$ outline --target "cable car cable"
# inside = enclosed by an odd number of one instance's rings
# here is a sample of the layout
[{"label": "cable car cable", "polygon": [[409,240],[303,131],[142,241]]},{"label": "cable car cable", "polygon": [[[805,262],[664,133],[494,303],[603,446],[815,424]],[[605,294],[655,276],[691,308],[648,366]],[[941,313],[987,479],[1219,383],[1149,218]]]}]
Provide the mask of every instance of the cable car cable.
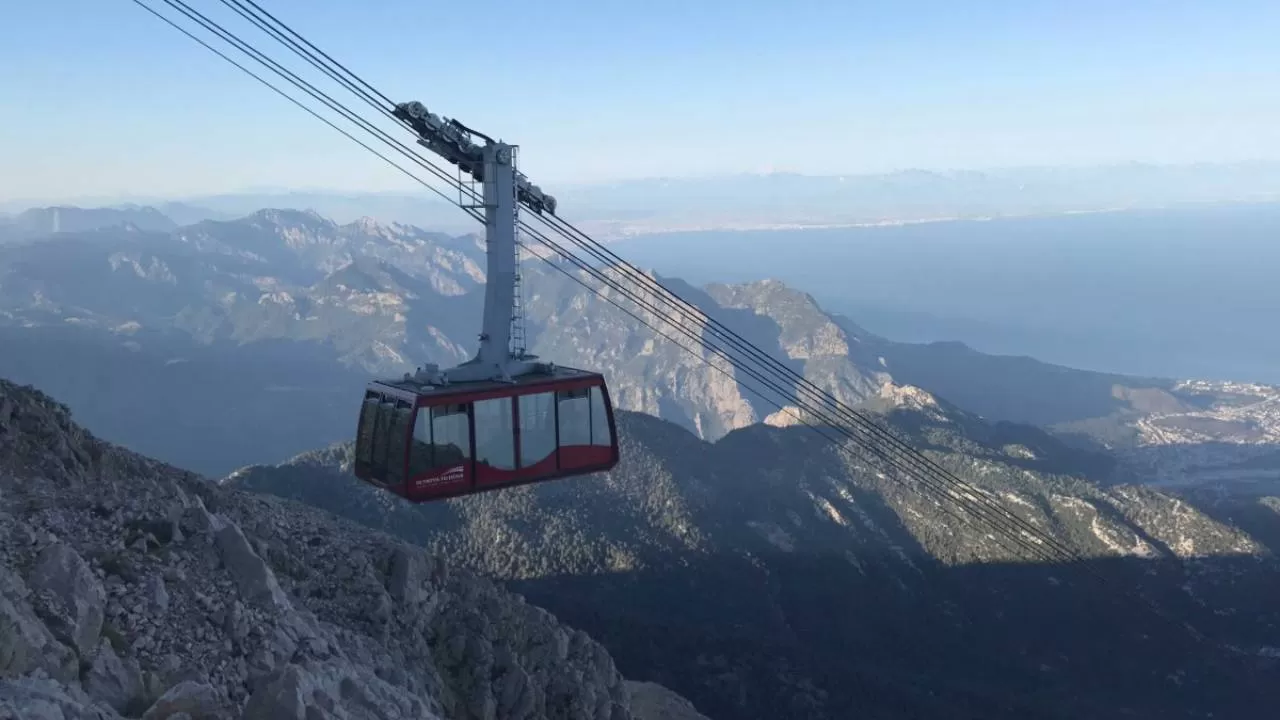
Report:
[{"label": "cable car cable", "polygon": [[365,86],[370,92],[379,96],[390,106],[395,106],[396,103],[371,85],[361,79],[342,64],[334,59],[301,35],[292,30],[289,26],[264,9],[253,0],[246,0],[242,3],[238,0],[234,0],[239,6],[247,3],[306,45],[318,53],[335,66],[343,71],[355,81]]},{"label": "cable car cable", "polygon": [[[919,462],[919,458],[928,461],[925,456],[882,429],[878,425],[861,414],[848,408],[828,394],[818,389],[814,394],[827,401],[829,406],[834,406],[832,412],[840,413],[863,431],[873,433],[878,429],[881,439],[893,445],[901,452],[900,456],[925,472],[935,475],[942,475],[947,481],[964,489],[974,502],[981,503],[995,512],[1010,518],[1025,531],[1037,536],[1037,529],[1013,513],[989,500],[985,492],[961,480],[935,464]],[[740,352],[756,358],[763,356],[772,366],[785,368],[793,376],[799,378],[798,384],[803,388],[805,384],[816,388],[812,383],[730,330],[720,325],[728,334],[730,343],[734,344]],[[643,279],[632,281],[650,288],[659,297],[665,291],[668,295],[675,295],[631,265],[632,277],[639,276]],[[701,316],[706,325],[719,325],[718,321],[703,310],[674,296],[684,306],[675,308],[683,313],[688,309],[696,316]],[[618,263],[610,262],[611,258],[605,257],[596,243],[596,247],[587,246],[583,243],[575,242],[601,261],[613,266],[626,263],[619,259]],[[1049,538],[1041,540],[1051,545],[1055,544],[1066,559],[1077,560],[1081,558],[1063,545]]]},{"label": "cable car cable", "polygon": [[[282,31],[270,26],[264,21],[244,8],[244,4],[239,0],[220,0],[226,5],[251,22],[257,27],[263,30],[289,49],[305,59],[330,77],[341,82],[344,86],[360,96],[382,113],[394,119],[399,120],[382,106],[377,103],[369,92],[365,92],[353,87],[351,82],[339,77],[337,73],[317,59],[314,54],[308,51],[296,42],[285,37]],[[697,314],[706,315],[701,309],[691,305],[662,285],[651,280],[637,269],[600,245],[580,231],[570,225],[566,221],[560,220],[558,222],[583,238],[595,247],[608,253],[612,260],[620,265],[633,274],[639,274],[650,287],[656,287],[684,305],[688,309]],[[285,31],[300,39],[317,52],[341,67],[350,76],[383,98],[387,98],[348,69],[332,60],[328,55],[294,31],[289,26],[260,8],[256,3],[252,3],[255,7],[270,18]],[[558,232],[563,236],[568,235],[563,227],[552,226],[552,229]],[[586,246],[571,237],[565,238],[590,251],[591,247]],[[729,330],[731,339],[741,341],[741,337]],[[407,156],[413,154],[410,149],[405,148]],[[602,259],[599,253],[592,253],[598,258]],[[543,218],[544,223],[553,222]],[[662,293],[657,293],[658,297],[662,297]],[[800,375],[802,381],[807,381]],[[741,344],[737,349],[742,350]],[[413,159],[419,160],[420,156]],[[815,385],[812,389],[817,389]],[[830,399],[827,395],[825,399]]]},{"label": "cable car cable", "polygon": [[[739,334],[733,332],[705,314],[705,311],[689,303],[673,292],[642,273],[632,265],[621,258],[598,243],[565,220],[557,218],[550,220],[546,218],[539,217],[544,224],[552,224],[555,230],[565,236],[569,233],[576,234],[596,249],[602,251],[609,256],[613,263],[619,265],[635,278],[637,277],[642,278],[636,283],[646,284],[650,287],[656,287],[665,293],[679,304],[684,305],[686,310],[696,314],[704,315],[714,327],[720,331],[727,332],[732,341],[740,341],[734,344],[742,350],[741,342],[744,342]],[[278,29],[269,26],[269,24],[245,8],[241,0],[221,0],[221,3],[228,6],[236,11],[242,17],[247,19],[258,27],[266,32],[277,41],[300,56],[319,69],[331,78],[335,79],[343,85],[356,94],[361,96],[375,108],[388,117],[399,120],[383,106],[379,105],[372,97],[369,92],[359,90],[344,78],[340,78],[337,73],[319,60],[316,56],[305,49],[296,41],[291,40],[283,35],[283,32]],[[248,4],[272,20],[278,26],[291,35],[298,38],[303,42],[332,63],[336,65],[350,76],[376,94],[386,99],[388,98],[368,83],[327,54],[321,50],[286,24],[250,0],[248,0]],[[838,403],[834,398],[830,396],[801,375],[796,373],[785,365],[779,363],[770,356],[759,350],[753,346],[747,346],[751,349],[747,351],[749,355],[751,350],[756,350],[755,354],[764,357],[765,363],[771,363],[776,367],[791,373],[795,377],[800,389],[809,389],[813,393],[823,400],[826,400],[836,405],[838,410],[844,410],[846,414],[852,412],[852,410]],[[878,425],[873,423],[859,415],[858,420],[864,420],[864,429],[867,429],[867,423],[878,428]],[[590,251],[590,247],[586,247],[580,242],[575,243],[585,249]],[[604,258],[600,258],[599,252],[595,252],[595,257],[604,260]],[[911,448],[903,443],[901,443],[902,447]],[[412,150],[405,153],[411,155]],[[662,293],[657,293],[658,297],[662,296]],[[897,437],[892,437],[893,441],[896,441]],[[972,492],[974,488],[966,488]],[[959,482],[959,479],[954,479],[954,482]],[[554,227],[554,225],[559,225],[559,227]],[[567,239],[573,241],[571,237]]]},{"label": "cable car cable", "polygon": [[[949,481],[981,496],[986,494],[946,470],[881,426],[858,411],[845,405],[802,375],[743,338],[704,311],[663,286],[605,247],[560,218],[537,216],[543,223],[562,225],[579,235],[586,239],[581,243],[592,245],[588,251],[603,262],[626,269],[635,283],[662,289],[684,310],[698,314],[705,318],[705,323],[721,333],[741,351],[772,367],[785,377],[795,382],[799,389],[819,398],[852,423],[892,445],[914,464],[926,471],[947,476]],[[995,504],[999,512],[1006,513],[1025,530],[1032,531],[1031,526],[1015,514]],[[1071,559],[1081,559],[1072,552]]]},{"label": "cable car cable", "polygon": [[[254,72],[172,21],[140,0],[130,0],[136,4],[248,75],[314,117],[370,152],[404,174],[415,180],[450,203],[457,205],[447,194],[426,182],[354,136],[300,101],[286,93]],[[468,208],[460,208],[477,219],[478,214]]]},{"label": "cable car cable", "polygon": [[[874,455],[886,463],[890,471],[903,472],[911,478],[912,472],[903,470],[900,462],[873,443],[869,443],[851,434],[847,428],[833,419],[822,408],[815,408],[803,401],[797,401],[776,378],[765,378],[766,374],[756,368],[742,367],[717,348],[708,346],[693,330],[667,321],[695,342],[723,357],[737,370],[755,379],[781,396],[796,402],[798,408],[817,418],[864,450]],[[936,478],[916,476],[912,479],[932,492],[936,498],[945,501],[940,507],[956,518],[946,507],[945,502],[961,506],[1039,559],[1052,561],[1061,559],[1023,538],[999,517],[992,517],[983,507],[974,508],[969,499],[945,488],[945,484]],[[817,430],[819,426],[796,415],[778,402],[768,398],[742,378],[736,377],[690,348],[675,340],[632,312],[624,309],[629,315],[702,361],[714,370],[728,377],[792,416],[811,429]],[[665,317],[661,310],[646,301],[637,298],[614,280],[608,278],[603,272],[564,250],[556,243],[548,239],[539,240],[618,292],[658,317]],[[849,448],[824,432],[819,432],[823,437],[837,444],[837,449],[848,452]],[[597,295],[619,308],[620,304],[596,290]],[[578,282],[591,291],[589,286]]]},{"label": "cable car cable", "polygon": [[[161,0],[166,4],[193,20],[209,31],[217,35],[237,49],[359,126],[446,182],[451,183],[456,181],[449,174],[415,153],[408,147],[345,106],[326,93],[300,77],[219,24],[193,8],[182,0]],[[150,11],[165,20],[162,15],[147,7]],[[137,0],[133,0],[137,4],[148,7]],[[445,199],[453,202],[449,197],[442,194]],[[362,143],[363,148],[370,149]]]},{"label": "cable car cable", "polygon": [[[698,352],[680,342],[613,298],[591,286],[582,279],[557,263],[544,258],[539,258],[553,269],[630,317],[656,334],[689,353],[698,357]],[[821,427],[805,420],[780,401],[767,396],[762,391],[732,374],[724,368],[708,362],[707,367],[741,385],[766,402],[795,419],[805,428],[814,432],[835,446],[836,450],[849,454],[848,449],[840,439],[831,436]],[[938,503],[938,509],[961,524],[967,524],[971,522],[960,516],[948,506],[946,502]],[[567,260],[586,272],[591,272],[590,265],[569,254],[564,256]],[[952,498],[941,491],[930,488],[936,499],[949,500]],[[1004,549],[1018,554],[1006,545]],[[892,460],[885,459],[887,463],[892,466]],[[785,397],[785,392],[774,390]],[[1036,548],[1032,545],[1031,552],[1036,552]],[[1041,559],[1053,559],[1042,556]]]},{"label": "cable car cable", "polygon": [[[374,98],[370,91],[359,88],[353,81],[343,77],[329,65],[322,61],[296,41],[284,36],[283,32],[265,21],[252,11],[245,8],[245,4],[239,0],[219,0],[225,5],[285,46],[299,56],[369,104],[402,127],[411,127],[408,123],[397,117],[387,108],[396,105],[387,99],[385,104]],[[296,36],[349,75],[353,75],[350,71],[288,28],[260,7],[254,4],[256,9],[283,26],[286,31]],[[370,90],[385,99],[386,97],[371,87]]]},{"label": "cable car cable", "polygon": [[[375,94],[394,107],[392,100],[252,0],[220,0],[225,4],[285,45],[368,102],[386,116],[400,120],[375,101],[370,93]],[[831,405],[865,430],[879,435],[887,442],[893,444],[914,462],[921,461],[932,471],[952,475],[878,424],[842,403],[803,376],[747,342],[747,347],[764,362],[794,379],[799,390],[805,390]],[[562,218],[537,215],[540,221],[551,226],[562,235],[576,234],[585,242],[606,254],[616,265],[622,267],[637,283],[659,288],[688,311],[703,315],[707,324],[724,333],[741,349],[745,339],[669,289],[652,279]],[[288,33],[322,56],[368,90],[362,91],[343,79],[295,41],[285,38],[281,32],[244,7],[246,3]],[[953,475],[948,479],[972,492],[977,490]],[[1016,522],[1022,520],[1015,514],[1007,513]],[[1009,511],[992,503],[992,507],[1005,512]],[[1029,531],[1035,530],[1028,525],[1023,528]]]},{"label": "cable car cable", "polygon": [[[964,488],[979,501],[1035,536],[1039,534],[1035,528],[1015,514],[986,497],[985,493],[946,470],[889,431],[852,408],[848,407],[800,374],[753,345],[706,313],[655,281],[566,221],[557,217],[549,219],[542,215],[536,215],[540,221],[551,226],[560,225],[557,229],[562,235],[575,234],[604,253],[633,276],[633,281],[660,289],[688,310],[704,317],[705,323],[722,332],[740,343],[745,343],[767,365],[771,365],[784,375],[793,378],[799,389],[805,389],[834,406],[844,416],[903,452],[912,463],[936,474],[941,474],[951,482]],[[221,0],[224,4],[234,8],[243,16],[248,17],[244,8],[246,3],[281,28],[314,50],[357,82],[393,106],[392,100],[252,0]],[[265,23],[254,16],[254,24],[270,33],[278,40],[293,46],[296,51],[301,49],[297,43],[283,39],[278,31],[267,30]],[[1073,560],[1083,559],[1076,553],[1050,536],[1044,538]],[[344,82],[345,86],[360,95],[385,114],[390,115],[386,108],[378,107],[370,94],[353,88]],[[305,58],[337,80],[335,74],[323,68],[310,52],[301,51]]]},{"label": "cable car cable", "polygon": [[[166,18],[165,18],[161,15],[150,8],[148,7],[143,3],[138,0],[132,0],[137,4],[138,4],[148,10],[160,17],[171,25],[183,32],[193,39],[195,39],[203,45],[204,45],[211,50],[230,62],[234,65],[235,65],[257,79],[261,80],[262,82],[262,79],[258,77],[251,72],[241,66],[237,63],[234,62],[236,61],[231,60],[221,53],[208,46],[206,43],[204,43],[197,38],[195,38],[192,35],[181,28],[175,25]],[[326,120],[308,109],[308,111],[309,112],[328,124],[332,127],[335,127],[335,129],[339,129],[340,132],[343,132],[343,134],[367,149],[371,149],[366,145],[364,145],[364,143],[359,142],[361,141],[356,140],[347,133],[342,131],[331,123]],[[922,459],[929,462],[931,465],[933,461],[928,461],[928,458],[919,453],[909,446],[906,446],[908,450],[909,450],[914,454],[918,456]],[[400,168],[386,158],[380,154],[375,151],[374,152],[374,153],[385,161],[386,161],[395,166],[403,172],[405,172],[403,168]],[[447,199],[449,199],[445,196],[439,191],[419,179],[419,182],[423,182],[423,184],[427,186],[430,190],[431,189]],[[982,498],[986,499],[983,493],[979,492],[976,498],[971,495],[968,493],[965,494],[970,495],[970,499],[975,499]],[[1032,532],[1033,536],[1037,537],[1037,539],[1040,539],[1040,534],[1033,528],[1032,527]],[[1150,606],[1160,614],[1161,614],[1163,617],[1164,613],[1160,611],[1152,605],[1151,605],[1148,600],[1148,605]],[[1183,624],[1185,628],[1186,626],[1188,630],[1190,630],[1197,635],[1199,634],[1194,631],[1194,629],[1184,623]],[[709,344],[704,341],[700,342],[705,347],[709,349],[714,349],[709,346]],[[947,472],[938,466],[934,465],[937,469],[944,473],[948,475],[950,475],[950,473],[946,473]],[[963,483],[963,481],[959,481],[958,478],[955,478],[956,481],[963,486],[967,486],[967,483]],[[1022,520],[1015,515],[1011,515],[1011,514],[1008,516],[1015,520]],[[288,99],[289,99],[297,104],[300,104],[297,101],[290,97],[286,95],[284,96]],[[896,441],[895,444],[901,444],[901,440],[897,440],[891,436],[890,436],[891,439]],[[669,290],[666,292],[678,299],[680,298],[673,293],[671,293]],[[694,310],[705,316],[705,312],[696,309]],[[999,510],[1003,510],[1003,512],[1008,513],[1008,511],[1003,509],[1004,508],[998,508]],[[658,287],[664,290],[666,290],[667,289],[663,288],[659,283]],[[168,0],[166,0],[172,7],[173,3]],[[713,322],[715,322],[713,318],[708,318],[710,317],[707,318]],[[470,214],[474,217],[475,217],[474,213],[468,213]],[[789,368],[785,368],[785,366],[783,366],[785,370],[790,370]],[[267,83],[270,88],[270,84],[263,81],[266,85]],[[577,231],[580,234],[582,234],[581,231]],[[769,359],[767,355],[766,354],[766,359]],[[576,231],[576,227],[572,229]],[[563,230],[560,234],[564,234]],[[579,242],[574,244],[578,244],[581,246]],[[723,353],[716,353],[718,354],[722,354],[723,357]],[[873,427],[876,424],[872,423]],[[959,499],[956,499],[957,502],[959,502]],[[460,206],[460,203],[456,203],[454,204],[459,204]],[[732,361],[730,358],[730,362],[732,363]],[[882,428],[880,432],[883,432]],[[1051,540],[1053,539],[1051,538],[1047,538]],[[465,206],[463,209],[466,210]],[[307,109],[307,108],[304,107],[304,109]],[[346,72],[350,73],[350,71]],[[584,236],[585,238],[585,234],[583,234]],[[954,476],[951,477],[954,478]]]},{"label": "cable car cable", "polygon": [[[285,68],[232,33],[197,11],[192,9],[180,0],[163,0],[168,4],[202,25],[205,29],[215,33],[266,67],[323,102],[331,108],[337,110],[347,118],[359,124],[367,130],[379,134],[381,139],[428,169],[435,170],[435,174],[453,185],[461,184],[437,169],[430,163],[395,141],[347,108]],[[982,509],[974,507],[973,503],[983,497],[981,493],[974,495],[971,491],[961,495],[943,492],[942,498],[966,508],[972,514],[1003,531],[1009,532],[1007,522],[1002,522],[997,517],[993,517]],[[893,458],[887,456],[884,450],[853,436],[846,427],[837,422],[833,422],[827,414],[793,397],[798,407],[825,421],[865,449],[870,450],[892,467],[896,464]],[[691,336],[698,343],[724,357],[737,368],[766,383],[783,397],[789,395],[774,382],[764,380],[758,371],[738,367],[741,361],[737,363],[722,350],[711,345],[703,338]],[[547,238],[536,230],[525,225],[524,229],[539,238],[540,242],[546,243]],[[648,303],[642,303],[656,315],[661,315],[661,312]],[[627,291],[615,283],[611,283],[613,287],[624,294],[631,295]],[[1041,549],[1028,548],[1036,555],[1044,559]],[[706,315],[700,308],[690,306],[696,315]],[[580,247],[584,247],[583,243],[572,237],[566,238]],[[1033,529],[1031,536],[1042,542],[1046,542]],[[563,256],[569,255],[560,247],[557,252]],[[375,152],[376,155],[385,161],[390,162],[385,156]],[[656,285],[660,291],[669,292],[660,285]],[[403,172],[407,172],[403,168],[391,163]],[[655,293],[656,297],[662,297],[662,292]],[[371,149],[366,145],[360,143],[365,149]],[[592,253],[599,259],[599,253]],[[472,217],[476,217],[476,213],[471,212]],[[922,479],[916,477],[917,483]],[[637,300],[632,295],[632,301]],[[677,295],[675,300],[681,300]],[[437,194],[444,195],[437,190]],[[565,232],[559,231],[562,236]],[[899,471],[904,469],[898,466]],[[585,248],[591,250],[590,246]],[[1009,533],[1013,537],[1017,536]]]},{"label": "cable car cable", "polygon": [[[767,396],[752,384],[701,357],[698,352],[676,340],[612,298],[587,284],[557,264],[548,263],[556,270],[628,315],[660,336],[703,361],[708,367],[739,384],[773,406],[797,419],[801,424],[835,445],[837,450],[847,453],[855,460],[861,462],[866,460],[850,452],[848,445],[824,431],[824,427],[829,427],[843,434],[856,445],[871,453],[886,463],[888,472],[902,471],[900,465],[876,446],[866,444],[850,436],[841,425],[828,419],[825,426],[820,426],[797,415],[780,402]],[[914,477],[915,481],[937,500],[941,500],[937,508],[962,524],[971,524],[973,520],[967,520],[957,515],[948,507],[948,503],[959,505],[977,515],[981,514],[968,506],[965,499],[950,493],[933,479]],[[1001,538],[1009,539],[1040,560],[1054,561],[1056,556],[1048,555],[1047,550],[1030,543],[1005,527],[1000,527],[999,519],[988,519],[987,523],[1005,531],[995,540],[1007,550],[1011,550]],[[758,370],[751,368],[745,369],[735,366],[735,370],[744,372],[782,397],[788,397],[789,393],[774,380],[765,379]],[[564,253],[553,240],[543,242],[590,275],[601,272],[570,253]],[[664,316],[651,305],[631,297],[632,302],[642,306],[658,317]],[[823,410],[801,407],[797,409],[806,410],[814,417],[824,418]],[[625,289],[609,280],[602,280],[622,294],[628,294]],[[682,326],[680,331],[699,343],[698,336]]]},{"label": "cable car cable", "polygon": [[[941,475],[944,482],[948,478],[954,479],[954,483],[966,489],[964,498],[948,494],[947,497],[998,530],[1008,531],[1009,527],[1006,519],[1012,519],[1017,526],[1038,542],[1051,546],[1059,558],[1082,567],[1103,586],[1114,590],[1115,588],[1097,569],[1088,564],[1080,554],[1065,545],[1055,537],[1041,532],[1021,518],[993,502],[985,492],[961,480],[891,434],[889,439],[898,445],[906,447],[910,452],[909,457],[917,457],[931,465],[938,472],[929,472],[935,477]],[[1163,619],[1181,625],[1196,641],[1204,641],[1206,637],[1186,621],[1172,617],[1147,598],[1126,590],[1120,592],[1138,601]],[[987,510],[993,510],[1000,519],[996,519],[986,512],[977,511],[966,499],[980,503]],[[697,312],[708,319],[708,324],[716,321],[703,311],[694,307]],[[1032,553],[1043,559],[1047,558],[1040,549],[1036,548]],[[876,448],[876,454],[884,457],[876,446],[868,442],[863,448]],[[879,427],[874,422],[866,421],[874,427]],[[835,423],[837,427],[844,428],[841,424]],[[710,347],[703,341],[703,347]],[[1020,546],[1027,547],[1023,543],[1019,542]]]}]

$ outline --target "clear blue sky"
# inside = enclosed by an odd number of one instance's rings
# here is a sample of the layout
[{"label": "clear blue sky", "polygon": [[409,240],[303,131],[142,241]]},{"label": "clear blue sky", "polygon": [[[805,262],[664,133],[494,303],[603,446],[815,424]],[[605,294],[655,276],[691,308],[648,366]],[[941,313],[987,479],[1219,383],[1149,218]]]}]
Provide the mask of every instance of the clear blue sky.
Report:
[{"label": "clear blue sky", "polygon": [[[1004,0],[891,1],[825,0],[477,0],[469,3],[410,0],[260,0],[261,4],[396,99],[421,99],[433,110],[522,145],[523,168],[543,185],[662,175],[699,175],[772,169],[821,174],[1025,165],[1280,159],[1280,3],[1273,0]],[[134,5],[130,0],[45,0],[7,4],[1,29],[0,199],[218,192],[257,186],[385,190],[411,187],[402,176]],[[280,46],[238,22],[233,27],[277,58],[286,58]],[[219,20],[235,18],[215,0],[187,0]]]}]

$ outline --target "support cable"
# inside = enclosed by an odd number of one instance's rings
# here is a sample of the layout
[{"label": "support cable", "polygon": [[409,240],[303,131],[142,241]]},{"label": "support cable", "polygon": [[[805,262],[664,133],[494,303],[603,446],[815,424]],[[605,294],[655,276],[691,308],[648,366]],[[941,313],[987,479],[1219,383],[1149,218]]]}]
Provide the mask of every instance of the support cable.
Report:
[{"label": "support cable", "polygon": [[[960,506],[1042,560],[1057,555],[1070,561],[1083,560],[1078,553],[998,504],[983,492],[945,469],[860,412],[844,404],[801,375],[642,272],[561,218],[537,214],[538,220],[552,232],[620,272],[668,306],[702,319],[714,335],[773,371],[772,379],[756,368],[744,368],[717,345],[680,325],[676,326],[703,349],[725,358],[738,372],[744,372],[795,403],[797,407],[824,422],[895,469],[911,477],[913,469],[926,477],[913,478],[933,493]],[[381,112],[397,120],[374,96],[393,102],[251,0],[221,0]],[[194,10],[180,0],[162,0],[394,148],[466,195],[465,185],[372,124]],[[426,182],[145,4],[142,0],[131,0],[416,181],[479,220],[479,214]],[[656,316],[666,318],[669,314],[637,295],[521,219],[520,228],[559,255]],[[551,260],[539,255],[542,260],[683,349],[699,357],[717,371],[734,377],[691,348],[685,346]],[[254,20],[247,3],[348,75],[350,80],[336,76],[336,71],[289,39]],[[784,382],[825,403],[828,408],[818,408],[787,391]],[[847,447],[803,417],[800,421],[846,451]],[[768,402],[796,417],[788,408],[765,397]],[[857,426],[863,434],[856,437],[847,423]],[[1164,612],[1142,598],[1148,606],[1167,619]],[[963,495],[940,484],[963,487]],[[1038,545],[1028,544],[1021,534],[1028,534]],[[1199,632],[1183,623],[1200,640]],[[756,395],[762,393],[742,383]],[[956,517],[945,505],[941,509]],[[1101,581],[1095,569],[1088,568]]]}]

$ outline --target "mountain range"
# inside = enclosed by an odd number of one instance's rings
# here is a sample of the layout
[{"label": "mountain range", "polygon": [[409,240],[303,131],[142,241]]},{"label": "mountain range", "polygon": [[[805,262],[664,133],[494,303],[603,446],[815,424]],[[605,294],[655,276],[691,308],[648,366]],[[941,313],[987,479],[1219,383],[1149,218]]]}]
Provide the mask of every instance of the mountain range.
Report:
[{"label": "mountain range", "polygon": [[[1280,619],[1266,601],[1278,591],[1280,390],[1266,386],[1110,375],[979,353],[958,343],[892,343],[822,309],[809,295],[774,281],[695,287],[664,277],[667,285],[813,382],[864,412],[1084,558],[1078,565],[1028,565],[988,534],[920,493],[915,480],[861,452],[843,452],[751,390],[752,380],[645,328],[538,259],[523,262],[525,320],[535,352],[563,363],[603,370],[620,411],[623,463],[612,473],[422,507],[407,506],[354,482],[346,463],[355,405],[366,376],[397,374],[425,361],[449,365],[469,356],[478,324],[483,282],[482,241],[364,219],[340,225],[314,213],[264,209],[246,217],[153,230],[116,222],[0,246],[0,374],[53,391],[102,437],[222,479],[221,484],[292,498],[435,550],[526,595],[603,642],[625,675],[670,686],[712,717],[1242,717],[1275,705]],[[706,330],[701,318],[659,316],[619,300],[656,328]]]},{"label": "mountain range", "polygon": [[[194,405],[211,396],[241,398],[208,411],[261,418],[271,442],[219,441],[224,423],[195,412],[164,421],[162,434],[201,433],[208,441],[188,444],[177,457],[174,443],[155,444],[152,429],[107,437],[217,476],[245,464],[278,460],[349,436],[351,419],[337,410],[344,397],[355,397],[363,375],[397,375],[427,361],[448,367],[473,353],[483,297],[483,242],[474,235],[455,236],[364,219],[341,226],[314,213],[267,209],[233,221],[206,221],[168,231],[148,231],[124,222],[141,210],[103,220],[104,226],[0,247],[0,332],[22,337],[0,361],[0,372],[60,393],[96,428],[109,421],[92,415],[113,403],[76,404],[100,361],[130,366],[91,391],[141,397],[181,386]],[[848,318],[825,312],[811,296],[775,281],[693,287],[674,278],[659,278],[684,298],[846,403],[871,407],[899,402],[911,386],[992,421],[1036,424],[1079,446],[1110,451],[1123,462],[1123,471],[1155,483],[1195,485],[1203,481],[1265,488],[1279,476],[1280,391],[1265,385],[1138,377],[1074,370],[1026,358],[986,355],[954,342],[918,344],[892,342],[867,332]],[[794,413],[777,407],[788,402],[699,349],[695,355],[664,336],[682,329],[706,335],[700,318],[659,316],[620,297],[611,297],[653,326],[644,327],[546,262],[528,256],[523,263],[524,313],[532,351],[562,363],[605,371],[618,406],[673,421],[709,441],[754,422],[794,423]],[[241,384],[232,363],[254,369]],[[45,361],[52,352],[63,358],[57,370]]]}]

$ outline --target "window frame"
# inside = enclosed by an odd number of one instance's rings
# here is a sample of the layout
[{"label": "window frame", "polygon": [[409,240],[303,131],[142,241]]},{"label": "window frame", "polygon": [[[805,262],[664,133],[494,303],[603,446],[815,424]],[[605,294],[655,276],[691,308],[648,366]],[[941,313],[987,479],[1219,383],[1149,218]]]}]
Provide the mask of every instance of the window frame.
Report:
[{"label": "window frame", "polygon": [[[427,445],[430,449],[430,464],[424,468],[420,467],[410,467],[407,476],[410,480],[430,475],[435,471],[461,464],[473,471],[475,458],[474,405],[472,401],[431,405],[422,403],[415,407],[415,414],[410,437],[412,443],[420,443],[421,439],[417,433],[424,419],[427,430]],[[438,461],[435,439],[436,420],[459,415],[465,416],[465,443],[450,442],[449,444],[459,447],[463,455],[460,462],[442,463]],[[412,465],[413,453],[411,448],[408,459]],[[460,438],[449,438],[454,441]]]},{"label": "window frame", "polygon": [[[491,414],[494,421],[493,427],[486,428],[485,441],[490,442],[501,436],[503,443],[510,443],[507,448],[495,448],[504,453],[509,451],[509,455],[504,455],[500,460],[509,460],[509,466],[498,464],[487,458],[482,460],[480,436],[473,434],[474,462],[478,464],[482,462],[489,468],[505,472],[520,471],[519,424],[517,414],[518,395],[502,395],[470,401],[473,425],[477,423],[478,410],[481,403],[493,404],[497,408]],[[490,414],[486,406],[485,413]],[[505,431],[500,433],[496,430]]]},{"label": "window frame", "polygon": [[[514,412],[516,420],[514,432],[517,452],[517,470],[526,470],[552,457],[556,458],[554,468],[557,472],[561,465],[559,456],[560,442],[559,407],[559,391],[553,387],[524,393],[514,397]],[[526,401],[532,402],[535,397],[546,397],[550,399],[548,416],[545,421],[550,423],[550,450],[530,462],[527,456],[526,449],[536,450],[540,448],[525,448],[526,431],[523,410]],[[539,434],[547,434],[548,427],[544,424],[535,428]]]},{"label": "window frame", "polygon": [[[564,446],[561,419],[563,415],[561,411],[561,402],[585,400],[585,407],[583,412],[575,412],[577,421],[585,420],[586,437],[584,443],[569,443],[570,448],[582,445],[591,445],[591,399],[590,386],[581,388],[559,389],[555,390],[556,396],[556,427],[557,449]],[[574,440],[581,440],[575,436]]]},{"label": "window frame", "polygon": [[353,453],[353,460],[356,465],[365,468],[372,468],[374,437],[374,427],[376,423],[380,398],[372,393],[367,393],[361,404],[361,410],[357,425],[356,443]]},{"label": "window frame", "polygon": [[[602,387],[594,384],[590,389],[589,405],[590,443],[593,447],[612,447],[614,443],[614,430],[609,406]],[[603,430],[604,438],[596,438],[597,430]],[[599,411],[599,420],[595,417]]]}]

